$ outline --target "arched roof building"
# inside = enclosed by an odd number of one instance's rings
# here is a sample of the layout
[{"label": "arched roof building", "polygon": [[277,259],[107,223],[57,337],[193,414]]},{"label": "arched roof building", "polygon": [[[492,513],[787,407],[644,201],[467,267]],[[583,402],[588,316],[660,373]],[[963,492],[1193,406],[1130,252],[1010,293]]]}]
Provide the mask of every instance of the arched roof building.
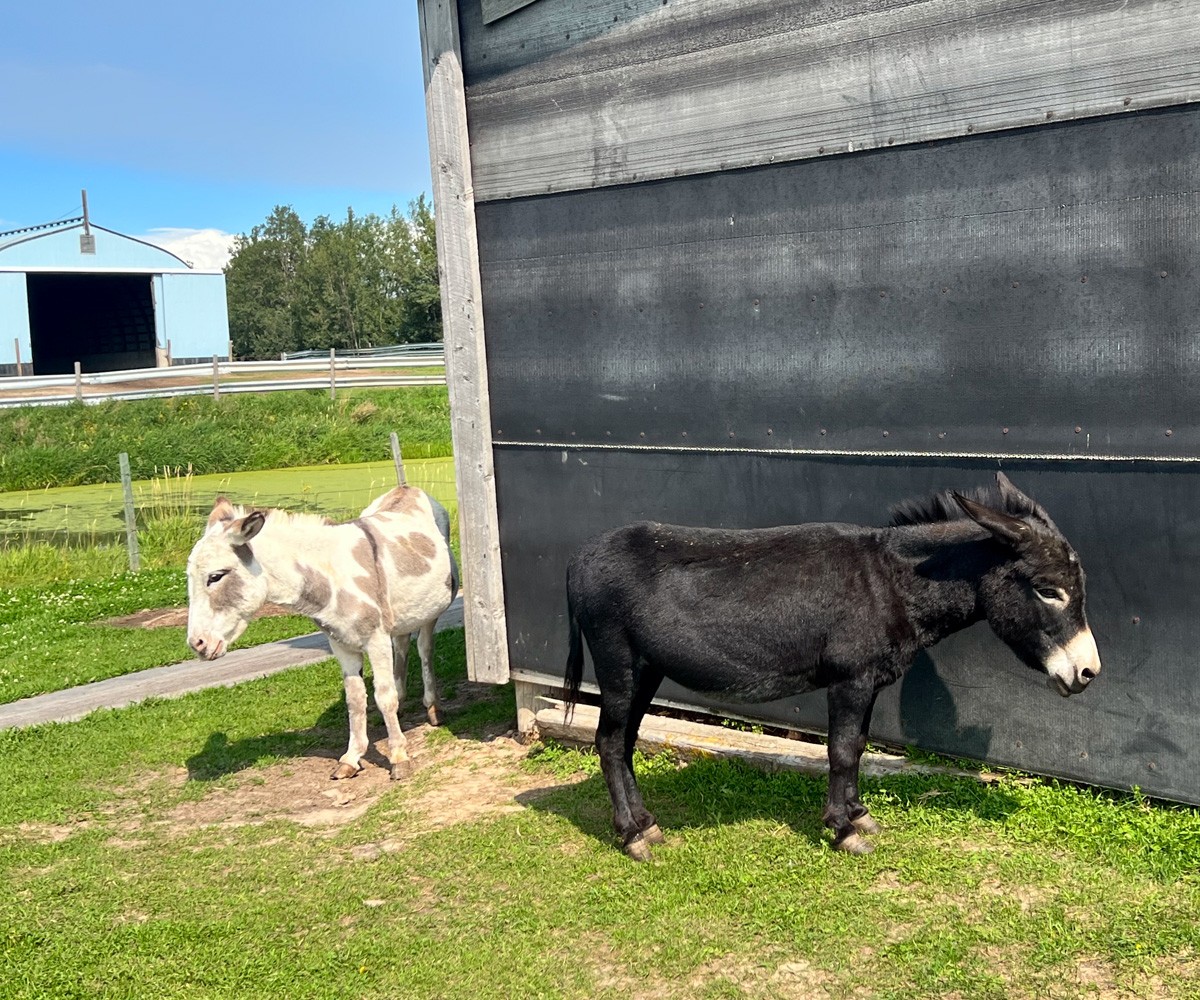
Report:
[{"label": "arched roof building", "polygon": [[72,372],[77,360],[85,373],[151,367],[228,355],[229,333],[224,274],[219,271],[200,270],[165,249],[77,218],[0,233],[0,374],[55,374]]}]

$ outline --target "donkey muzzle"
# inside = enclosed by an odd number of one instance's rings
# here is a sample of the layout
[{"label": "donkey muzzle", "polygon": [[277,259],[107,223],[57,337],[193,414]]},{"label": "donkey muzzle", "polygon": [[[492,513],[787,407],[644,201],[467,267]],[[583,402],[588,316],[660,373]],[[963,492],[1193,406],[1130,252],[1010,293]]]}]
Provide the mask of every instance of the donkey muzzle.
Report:
[{"label": "donkey muzzle", "polygon": [[1085,627],[1063,646],[1057,647],[1048,659],[1045,666],[1049,686],[1064,697],[1082,692],[1100,672],[1101,666],[1098,650],[1091,630]]}]

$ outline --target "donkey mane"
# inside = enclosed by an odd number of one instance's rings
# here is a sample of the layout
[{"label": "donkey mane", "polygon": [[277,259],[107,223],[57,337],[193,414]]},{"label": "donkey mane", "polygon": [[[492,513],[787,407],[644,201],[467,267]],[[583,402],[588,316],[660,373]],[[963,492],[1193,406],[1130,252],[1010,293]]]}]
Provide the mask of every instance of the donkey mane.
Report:
[{"label": "donkey mane", "polygon": [[891,508],[890,526],[920,525],[969,519],[963,507],[953,498],[955,493],[982,504],[992,509],[1018,517],[1031,517],[1046,526],[1050,526],[1048,516],[1036,502],[1020,493],[1003,493],[995,485],[963,491],[943,490],[926,497],[902,501]]},{"label": "donkey mane", "polygon": [[329,526],[338,523],[323,515],[304,512],[294,512],[279,508],[248,507],[238,504],[232,507],[233,517],[239,518],[254,512],[262,513],[269,523],[286,527],[302,527],[307,525],[315,527]]}]

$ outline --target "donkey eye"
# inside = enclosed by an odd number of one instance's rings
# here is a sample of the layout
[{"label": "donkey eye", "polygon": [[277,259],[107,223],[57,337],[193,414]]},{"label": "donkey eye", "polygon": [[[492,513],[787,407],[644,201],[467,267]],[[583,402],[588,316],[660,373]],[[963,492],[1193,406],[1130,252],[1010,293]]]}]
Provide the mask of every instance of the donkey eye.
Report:
[{"label": "donkey eye", "polygon": [[1052,587],[1036,587],[1037,596],[1046,603],[1067,604],[1068,596],[1065,591],[1060,588]]},{"label": "donkey eye", "polygon": [[209,574],[206,582],[207,586],[211,586],[217,583],[227,575],[229,571],[227,569]]}]

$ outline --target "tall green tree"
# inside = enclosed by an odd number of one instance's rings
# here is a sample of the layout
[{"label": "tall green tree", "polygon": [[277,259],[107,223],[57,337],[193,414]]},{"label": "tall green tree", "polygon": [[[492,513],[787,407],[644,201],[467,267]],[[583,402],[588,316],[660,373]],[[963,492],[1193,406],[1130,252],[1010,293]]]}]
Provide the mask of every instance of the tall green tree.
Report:
[{"label": "tall green tree", "polygon": [[237,355],[244,357],[265,357],[302,349],[355,348],[442,339],[434,217],[429,203],[422,194],[403,215],[395,206],[385,219],[373,214],[359,216],[350,208],[342,222],[321,215],[307,228],[291,208],[277,207],[265,223],[235,241],[235,253],[226,269],[231,335]]},{"label": "tall green tree", "polygon": [[307,252],[307,229],[292,207],[276,206],[265,222],[235,239],[233,256],[225,270],[231,339],[236,356],[270,357],[286,351],[297,351],[300,340],[296,311],[300,274]]}]

